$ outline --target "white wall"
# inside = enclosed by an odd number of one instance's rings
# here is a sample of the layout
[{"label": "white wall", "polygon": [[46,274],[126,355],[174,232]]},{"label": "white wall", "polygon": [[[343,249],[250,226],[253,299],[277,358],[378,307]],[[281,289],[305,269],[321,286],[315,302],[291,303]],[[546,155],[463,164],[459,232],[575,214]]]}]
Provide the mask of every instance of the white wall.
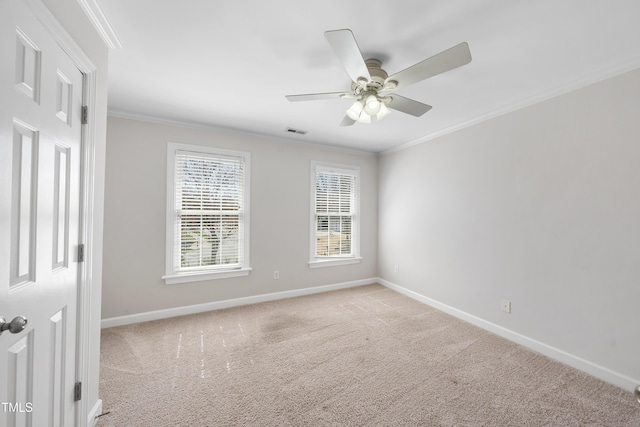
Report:
[{"label": "white wall", "polygon": [[[108,122],[102,315],[104,319],[179,307],[375,278],[377,266],[377,157],[370,154],[354,154],[258,138],[254,136],[216,130],[199,129],[110,117]],[[245,277],[172,285],[166,285],[161,278],[165,271],[166,155],[168,141],[251,152],[251,160],[251,273]],[[309,269],[310,168],[312,160],[355,165],[361,168],[361,193],[362,227],[361,252],[364,259],[360,264]],[[280,280],[273,280],[273,270],[280,270]]]},{"label": "white wall", "polygon": [[[379,274],[383,279],[487,322],[506,329],[615,373],[622,384],[640,383],[640,134],[640,69],[398,152],[381,155],[379,162]],[[500,310],[501,298],[512,301],[512,314]],[[393,265],[399,265],[399,273],[394,273]]]}]

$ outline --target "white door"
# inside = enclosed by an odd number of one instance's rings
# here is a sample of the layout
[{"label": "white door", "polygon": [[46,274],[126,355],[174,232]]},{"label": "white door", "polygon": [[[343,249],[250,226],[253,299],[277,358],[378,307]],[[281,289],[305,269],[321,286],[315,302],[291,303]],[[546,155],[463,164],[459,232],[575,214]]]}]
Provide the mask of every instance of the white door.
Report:
[{"label": "white door", "polygon": [[80,178],[82,125],[81,121],[83,76],[22,0],[0,0],[0,314],[8,323],[20,315],[27,319],[27,325],[20,331],[19,321],[0,335],[0,426],[75,426],[74,389],[76,374],[76,325],[79,271],[77,249],[79,244]]}]

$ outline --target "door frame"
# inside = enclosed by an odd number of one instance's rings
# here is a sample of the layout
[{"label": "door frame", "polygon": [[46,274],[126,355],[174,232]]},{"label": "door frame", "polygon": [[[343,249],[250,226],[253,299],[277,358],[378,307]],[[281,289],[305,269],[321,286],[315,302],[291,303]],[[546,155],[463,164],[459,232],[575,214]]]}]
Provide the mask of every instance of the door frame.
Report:
[{"label": "door frame", "polygon": [[83,104],[87,109],[87,123],[82,125],[81,148],[82,152],[80,186],[80,221],[79,240],[84,246],[84,262],[79,263],[76,330],[76,381],[83,383],[81,399],[76,406],[75,421],[76,426],[94,426],[95,417],[101,413],[102,403],[99,398],[91,409],[86,398],[90,375],[90,360],[99,358],[99,354],[91,354],[91,319],[96,317],[94,312],[100,308],[93,307],[92,302],[95,293],[93,276],[94,256],[94,222],[95,210],[94,189],[95,185],[96,107],[97,68],[66,30],[57,20],[47,7],[39,0],[19,0],[24,2],[53,38],[73,62],[83,75]]}]

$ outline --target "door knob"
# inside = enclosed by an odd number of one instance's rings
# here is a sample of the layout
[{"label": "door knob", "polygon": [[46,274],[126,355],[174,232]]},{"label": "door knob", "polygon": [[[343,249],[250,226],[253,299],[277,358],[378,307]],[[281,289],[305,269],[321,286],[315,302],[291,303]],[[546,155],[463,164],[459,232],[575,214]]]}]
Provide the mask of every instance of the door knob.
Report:
[{"label": "door knob", "polygon": [[28,321],[24,316],[17,316],[10,322],[6,322],[6,318],[0,317],[0,335],[7,330],[11,333],[16,334],[24,330]]}]

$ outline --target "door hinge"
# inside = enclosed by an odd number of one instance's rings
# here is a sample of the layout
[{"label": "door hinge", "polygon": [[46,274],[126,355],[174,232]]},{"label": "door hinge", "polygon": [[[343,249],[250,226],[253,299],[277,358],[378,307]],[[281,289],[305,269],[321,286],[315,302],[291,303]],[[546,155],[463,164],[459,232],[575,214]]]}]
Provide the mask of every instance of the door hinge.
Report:
[{"label": "door hinge", "polygon": [[88,124],[88,107],[86,106],[82,106],[81,115],[81,124]]},{"label": "door hinge", "polygon": [[80,262],[84,262],[84,244],[79,244],[78,247],[78,252],[77,254],[79,264]]},{"label": "door hinge", "polygon": [[80,382],[76,382],[74,388],[74,401],[76,402],[81,400],[82,392],[82,383]]}]

